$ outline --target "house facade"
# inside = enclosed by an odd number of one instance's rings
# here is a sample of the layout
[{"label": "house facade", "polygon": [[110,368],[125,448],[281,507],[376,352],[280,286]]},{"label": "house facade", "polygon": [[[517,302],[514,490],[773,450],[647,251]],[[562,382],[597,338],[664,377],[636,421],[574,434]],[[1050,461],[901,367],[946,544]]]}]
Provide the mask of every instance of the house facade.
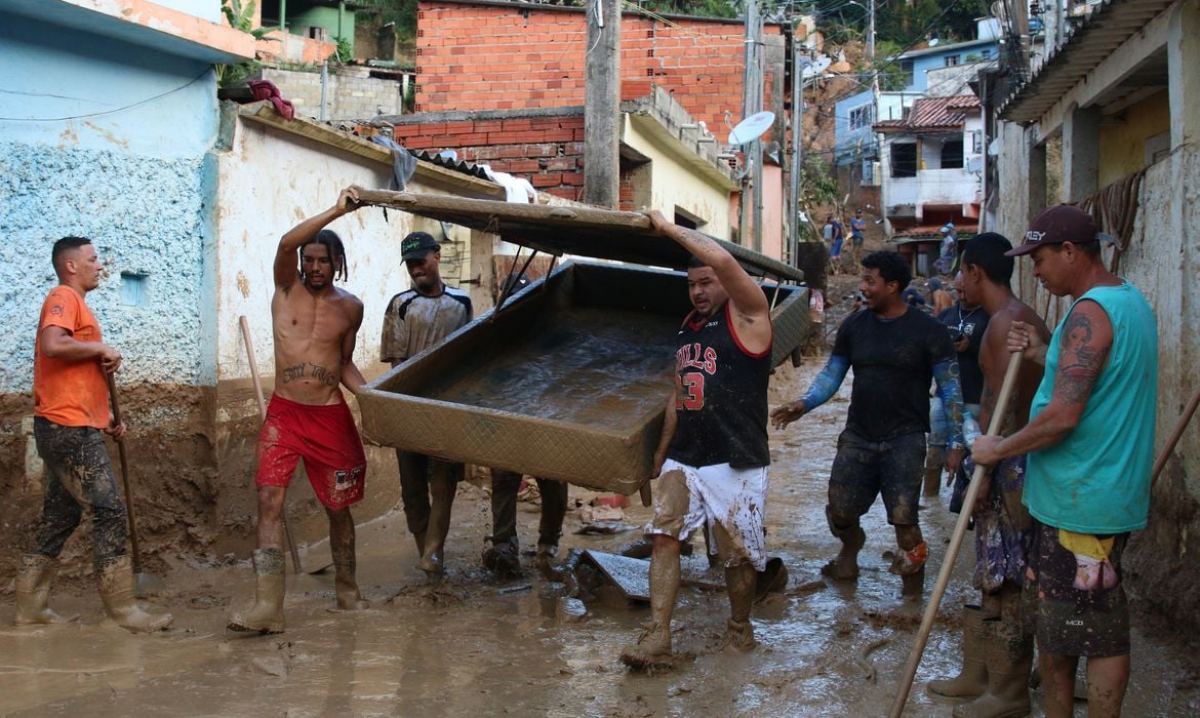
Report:
[{"label": "house facade", "polygon": [[[1160,453],[1179,420],[1186,402],[1200,390],[1200,340],[1189,329],[1200,317],[1200,205],[1192,198],[1200,181],[1200,154],[1194,145],[1200,136],[1200,9],[1195,2],[1163,0],[1111,0],[1079,16],[1068,33],[1056,33],[1049,22],[1043,55],[1034,58],[1026,79],[996,97],[993,108],[998,142],[995,229],[1014,239],[1021,237],[1034,215],[1062,201],[1091,209],[1105,233],[1116,239],[1103,249],[1106,265],[1141,289],[1155,310],[1160,344],[1156,453]],[[1192,588],[1200,578],[1193,556],[1200,546],[1200,426],[1194,420],[1170,455],[1152,493],[1150,526],[1131,540],[1127,563],[1132,589],[1146,602],[1157,605],[1182,625],[1195,625],[1200,602]],[[1050,297],[1035,279],[1028,261],[1021,261],[1015,279],[1023,299],[1055,326],[1067,313],[1070,299]]]},{"label": "house facade", "polygon": [[933,238],[941,226],[949,222],[959,226],[977,223],[982,197],[982,122],[980,101],[973,95],[917,99],[904,120],[889,120],[876,123],[874,127],[883,139],[881,147],[881,194],[885,219],[892,233],[919,237],[923,231]]},{"label": "house facade", "polygon": [[[136,0],[0,0],[0,72],[5,78],[0,128],[0,227],[11,240],[0,246],[0,321],[9,335],[0,350],[0,543],[24,546],[39,515],[43,472],[32,438],[32,356],[41,301],[56,281],[49,259],[53,242],[66,234],[91,237],[106,267],[103,283],[87,297],[108,341],[125,355],[117,383],[129,435],[127,444],[144,554],[153,566],[157,555],[246,553],[253,544],[254,440],[260,423],[238,319],[247,317],[267,393],[274,382],[270,325],[271,269],[279,236],[299,221],[330,206],[347,184],[386,188],[392,176],[392,156],[385,149],[318,123],[284,119],[268,105],[241,106],[217,101],[217,66],[254,58],[256,40],[221,23],[219,0],[159,4]],[[369,377],[385,368],[378,360],[382,313],[390,297],[408,286],[398,240],[415,226],[442,233],[401,213],[366,208],[332,226],[347,242],[350,278],[344,286],[364,299],[366,311],[354,358]],[[411,189],[473,197],[503,197],[502,187],[473,175],[419,161]],[[494,237],[452,228],[445,237],[448,280],[467,282],[494,253]],[[368,446],[373,482],[362,518],[390,509],[396,500],[394,452]],[[309,540],[325,532],[323,512],[302,480],[288,500],[300,538]],[[85,542],[70,543],[66,573],[88,572]],[[11,576],[17,553],[0,554],[0,576]]]}]

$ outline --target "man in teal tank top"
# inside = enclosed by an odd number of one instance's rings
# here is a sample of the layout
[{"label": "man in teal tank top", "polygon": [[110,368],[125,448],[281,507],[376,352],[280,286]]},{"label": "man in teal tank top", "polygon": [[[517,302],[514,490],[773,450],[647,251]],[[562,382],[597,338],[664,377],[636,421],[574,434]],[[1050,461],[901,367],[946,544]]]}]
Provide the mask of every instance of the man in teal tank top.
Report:
[{"label": "man in teal tank top", "polygon": [[1030,409],[1030,421],[1024,429],[1008,437],[984,436],[977,440],[972,451],[977,462],[990,465],[1005,458],[1029,453],[1023,500],[1036,522],[1026,584],[1035,617],[1047,717],[1071,716],[1077,658],[1087,656],[1089,715],[1119,715],[1129,675],[1129,614],[1121,574],[1121,557],[1130,531],[1145,528],[1148,513],[1157,393],[1158,346],[1155,316],[1140,291],[1104,268],[1095,224],[1086,212],[1061,204],[1039,215],[1012,256],[1032,254],[1035,275],[1052,295],[1077,297],[1046,347],[1027,326],[1015,324],[1009,335],[1009,348],[1045,365],[1045,372]]}]

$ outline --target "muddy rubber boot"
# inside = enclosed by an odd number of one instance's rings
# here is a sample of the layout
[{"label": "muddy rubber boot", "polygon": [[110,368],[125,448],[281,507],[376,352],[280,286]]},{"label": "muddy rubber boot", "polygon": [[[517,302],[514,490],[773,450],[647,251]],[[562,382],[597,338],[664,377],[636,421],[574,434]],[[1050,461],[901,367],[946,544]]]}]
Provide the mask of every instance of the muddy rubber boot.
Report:
[{"label": "muddy rubber boot", "polygon": [[346,571],[338,571],[335,577],[335,585],[337,609],[344,611],[362,610],[370,607],[370,602],[362,597],[353,573]]},{"label": "muddy rubber boot", "polygon": [[240,632],[257,632],[263,634],[283,633],[285,626],[284,622],[283,605],[285,590],[285,574],[283,557],[281,549],[258,549],[252,554],[257,579],[255,604],[248,610],[232,614],[227,629]]},{"label": "muddy rubber boot", "polygon": [[515,577],[523,575],[523,571],[520,563],[519,552],[519,546],[515,537],[511,540],[490,546],[482,553],[482,563],[485,568],[500,578]]},{"label": "muddy rubber boot", "polygon": [[751,651],[757,644],[754,638],[750,615],[757,582],[757,573],[752,564],[742,563],[725,569],[726,586],[730,601],[730,615],[726,629],[726,646],[741,652]]},{"label": "muddy rubber boot", "polygon": [[436,475],[430,479],[431,505],[428,528],[425,536],[423,552],[418,567],[426,573],[429,580],[438,581],[444,576],[444,548],[450,525],[452,506],[457,487],[456,483],[445,476]]},{"label": "muddy rubber boot", "polygon": [[16,602],[16,612],[13,625],[54,624],[65,623],[69,620],[58,614],[47,606],[50,588],[57,571],[57,560],[40,554],[23,554],[15,584]]},{"label": "muddy rubber boot", "polygon": [[852,526],[841,528],[835,526],[827,508],[826,512],[831,532],[836,537],[842,542],[842,547],[837,557],[821,568],[821,574],[837,580],[849,581],[856,580],[859,574],[859,568],[857,564],[857,555],[865,543],[865,533],[857,521]]},{"label": "muddy rubber boot", "polygon": [[554,561],[557,557],[558,549],[557,545],[549,544],[539,543],[536,552],[534,560],[534,566],[543,577],[549,578],[555,575],[554,566]]},{"label": "muddy rubber boot", "polygon": [[927,497],[938,496],[940,492],[944,458],[944,450],[940,447],[929,447],[924,471],[923,488],[923,495]]},{"label": "muddy rubber boot", "polygon": [[963,657],[962,668],[955,678],[930,681],[926,686],[930,692],[941,696],[957,698],[974,698],[983,694],[987,688],[988,670],[984,655],[984,629],[982,612],[979,606],[967,605],[964,608],[962,634]]},{"label": "muddy rubber boot", "polygon": [[651,615],[653,620],[643,631],[636,642],[623,650],[620,659],[629,667],[636,670],[650,670],[673,666],[673,655],[671,651],[671,641],[670,624],[680,580],[680,563],[677,553],[658,560],[652,560],[650,571]]},{"label": "muddy rubber boot", "polygon": [[132,561],[129,554],[107,560],[101,565],[99,574],[99,591],[108,617],[121,627],[133,633],[152,632],[164,629],[172,623],[173,617],[170,613],[154,614],[146,612],[134,601]]},{"label": "muddy rubber boot", "polygon": [[923,565],[912,573],[901,575],[902,585],[902,596],[909,599],[920,598],[923,594],[925,579],[925,566]]},{"label": "muddy rubber boot", "polygon": [[1010,611],[999,620],[985,622],[992,625],[984,628],[988,635],[984,642],[984,658],[988,667],[988,687],[985,693],[969,703],[954,707],[953,715],[957,718],[1018,718],[1029,715],[1031,710],[1029,686],[1033,655],[1033,640],[1023,633],[1020,623]]}]

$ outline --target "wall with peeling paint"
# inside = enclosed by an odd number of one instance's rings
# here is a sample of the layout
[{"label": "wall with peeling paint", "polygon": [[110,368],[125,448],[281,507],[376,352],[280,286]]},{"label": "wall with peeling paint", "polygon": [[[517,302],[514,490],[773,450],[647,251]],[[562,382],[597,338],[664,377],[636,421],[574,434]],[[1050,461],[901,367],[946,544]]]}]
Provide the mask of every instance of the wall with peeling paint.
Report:
[{"label": "wall with peeling paint", "polygon": [[[207,153],[216,136],[215,78],[210,66],[114,40],[11,16],[0,25],[0,77],[5,77],[0,125],[0,235],[8,239],[0,248],[0,321],[10,332],[0,351],[0,393],[30,391],[34,332],[41,299],[56,282],[49,260],[51,244],[65,234],[92,237],[109,273],[101,288],[88,297],[109,340],[128,355],[122,380],[147,382],[212,383],[216,362],[201,347],[215,306],[204,268],[203,249],[211,239],[208,217],[215,190],[215,166]],[[153,352],[144,342],[154,336]]]}]

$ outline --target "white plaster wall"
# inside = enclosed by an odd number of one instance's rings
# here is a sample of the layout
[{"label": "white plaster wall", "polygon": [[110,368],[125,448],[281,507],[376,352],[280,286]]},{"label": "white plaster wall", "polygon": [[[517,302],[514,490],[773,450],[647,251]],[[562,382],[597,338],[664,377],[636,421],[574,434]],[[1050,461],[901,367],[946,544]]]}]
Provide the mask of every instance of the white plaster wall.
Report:
[{"label": "white plaster wall", "polygon": [[[270,377],[274,372],[270,303],[274,290],[272,269],[276,248],[281,236],[298,222],[333,205],[341,189],[353,183],[368,188],[387,188],[391,167],[239,119],[231,149],[220,156],[217,275],[218,279],[218,381],[250,377],[238,322],[239,315],[246,315],[251,326],[260,373]],[[411,284],[400,257],[400,240],[409,232],[419,228],[441,237],[440,225],[401,212],[367,207],[328,225],[343,238],[349,260],[349,280],[338,284],[364,301],[364,318],[355,353],[356,364],[368,375],[383,368],[378,362],[382,319],[388,301]],[[469,242],[469,232],[462,227],[450,227],[454,241]],[[444,193],[414,182],[408,188],[419,192]]]},{"label": "white plaster wall", "polygon": [[730,239],[730,213],[729,191],[707,180],[661,147],[626,118],[622,141],[651,159],[651,200],[652,208],[658,209],[671,218],[676,206],[708,221],[701,229],[713,236],[724,239]]}]

